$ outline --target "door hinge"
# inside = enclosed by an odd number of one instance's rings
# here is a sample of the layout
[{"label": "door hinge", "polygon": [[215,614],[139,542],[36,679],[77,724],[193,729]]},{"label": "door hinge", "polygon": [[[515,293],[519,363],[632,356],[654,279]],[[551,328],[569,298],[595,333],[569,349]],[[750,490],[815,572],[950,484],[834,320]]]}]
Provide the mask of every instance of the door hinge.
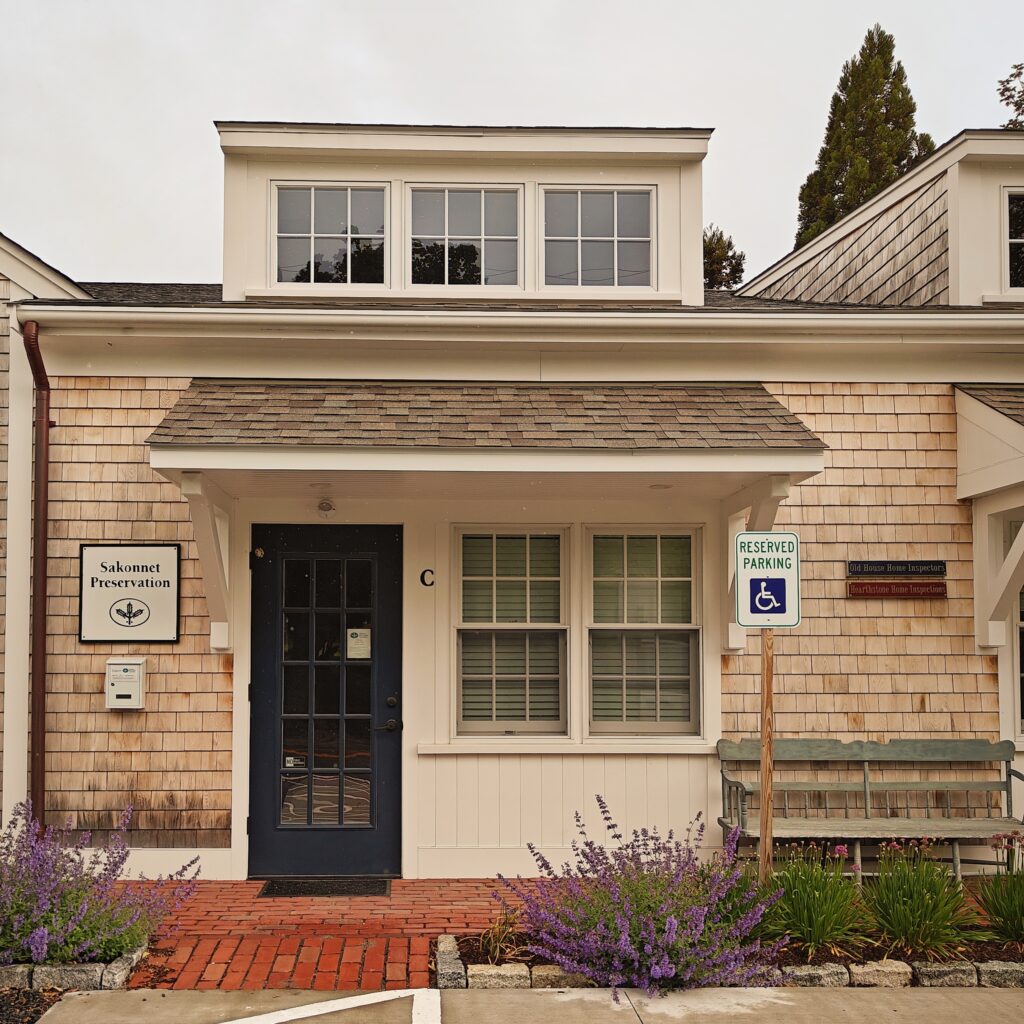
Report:
[{"label": "door hinge", "polygon": [[252,703],[253,695],[253,690],[251,682],[247,687],[247,699],[250,704]]},{"label": "door hinge", "polygon": [[265,557],[265,550],[261,547],[257,547],[250,552],[249,559],[249,567],[251,572]]},{"label": "door hinge", "polygon": [[246,821],[246,834],[251,836],[252,826],[252,821],[251,816],[247,816]]}]

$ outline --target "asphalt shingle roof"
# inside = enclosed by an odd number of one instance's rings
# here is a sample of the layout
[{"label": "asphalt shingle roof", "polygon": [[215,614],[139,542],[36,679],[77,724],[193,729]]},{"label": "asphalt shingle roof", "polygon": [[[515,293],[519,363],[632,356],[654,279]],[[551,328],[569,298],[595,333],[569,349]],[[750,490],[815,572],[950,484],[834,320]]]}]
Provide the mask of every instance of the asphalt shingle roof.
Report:
[{"label": "asphalt shingle roof", "polygon": [[365,448],[639,450],[704,449],[820,449],[826,445],[758,383],[699,383],[677,384],[477,383],[422,381],[287,381],[208,379],[196,378],[148,439],[153,446],[312,446]]},{"label": "asphalt shingle roof", "polygon": [[1024,385],[1004,385],[986,384],[978,385],[956,384],[957,389],[1013,420],[1024,427]]}]

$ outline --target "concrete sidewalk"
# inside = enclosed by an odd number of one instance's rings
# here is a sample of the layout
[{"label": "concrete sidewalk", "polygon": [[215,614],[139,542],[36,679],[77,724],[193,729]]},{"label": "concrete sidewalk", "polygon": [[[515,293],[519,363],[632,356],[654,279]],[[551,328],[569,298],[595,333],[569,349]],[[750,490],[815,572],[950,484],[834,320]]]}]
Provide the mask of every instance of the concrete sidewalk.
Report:
[{"label": "concrete sidewalk", "polygon": [[[556,1019],[561,1024],[744,1024],[834,1024],[838,1022],[883,1024],[971,1024],[984,1021],[1021,1019],[1024,1014],[1024,990],[1016,989],[709,989],[650,1000],[635,992],[624,993],[616,1005],[606,991],[586,990],[459,991],[373,994],[282,991],[250,992],[171,992],[159,990],[76,993],[68,995],[43,1017],[44,1024],[223,1024],[255,1018],[252,1024],[288,1024],[307,1020],[316,1024],[532,1024]],[[385,1001],[364,1005],[367,998]]]}]

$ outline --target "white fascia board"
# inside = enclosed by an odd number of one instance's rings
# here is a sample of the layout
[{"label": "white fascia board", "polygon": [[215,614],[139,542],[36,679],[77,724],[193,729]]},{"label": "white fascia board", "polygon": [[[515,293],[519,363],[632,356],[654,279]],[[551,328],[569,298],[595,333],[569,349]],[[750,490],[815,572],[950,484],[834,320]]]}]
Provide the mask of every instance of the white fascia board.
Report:
[{"label": "white fascia board", "polygon": [[824,470],[823,449],[780,449],[750,450],[723,449],[658,452],[441,450],[426,449],[408,450],[269,446],[258,448],[207,445],[183,446],[155,445],[150,452],[150,466],[159,471],[243,470],[270,471],[332,471],[522,473],[738,473],[787,474],[802,480]]},{"label": "white fascia board", "polygon": [[622,129],[584,131],[571,129],[536,131],[525,129],[423,128],[397,129],[319,125],[257,125],[220,126],[220,145],[225,154],[256,156],[337,156],[365,158],[398,157],[472,157],[487,160],[522,156],[554,160],[625,159],[635,163],[701,160],[706,155],[711,130],[697,129],[664,132]]},{"label": "white fascia board", "polygon": [[954,393],[957,418],[957,498],[961,500],[979,497],[1009,488],[1024,484],[1024,426],[957,388]]},{"label": "white fascia board", "polygon": [[161,335],[251,336],[273,332],[280,337],[334,336],[352,339],[363,331],[408,332],[409,336],[436,337],[440,329],[464,339],[524,331],[547,331],[566,336],[584,334],[596,337],[602,332],[676,336],[690,334],[772,338],[789,335],[815,345],[822,335],[845,336],[858,343],[871,336],[892,344],[1008,335],[1019,346],[1024,332],[1024,310],[945,312],[797,312],[784,314],[676,311],[641,314],[620,311],[464,310],[327,309],[269,310],[264,308],[150,307],[45,305],[41,303],[16,307],[18,322],[34,321],[58,333],[86,336],[121,331],[143,338],[148,333]]}]

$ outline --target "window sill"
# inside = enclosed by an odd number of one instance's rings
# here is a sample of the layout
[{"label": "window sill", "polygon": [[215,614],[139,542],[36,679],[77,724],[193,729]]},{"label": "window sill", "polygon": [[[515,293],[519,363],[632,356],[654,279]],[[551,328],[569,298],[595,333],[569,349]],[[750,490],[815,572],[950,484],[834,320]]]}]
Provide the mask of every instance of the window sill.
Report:
[{"label": "window sill", "polygon": [[587,755],[666,754],[716,755],[716,745],[702,738],[667,738],[662,736],[640,737],[631,736],[623,739],[591,738],[582,741],[563,737],[556,740],[541,740],[523,737],[504,737],[488,738],[472,737],[455,739],[447,743],[419,743],[416,753],[421,756],[494,755],[556,755],[579,754]]},{"label": "window sill", "polygon": [[1024,305],[1024,289],[995,294],[986,294],[982,296],[982,304],[986,306],[996,306],[1000,305],[1015,306]]}]

